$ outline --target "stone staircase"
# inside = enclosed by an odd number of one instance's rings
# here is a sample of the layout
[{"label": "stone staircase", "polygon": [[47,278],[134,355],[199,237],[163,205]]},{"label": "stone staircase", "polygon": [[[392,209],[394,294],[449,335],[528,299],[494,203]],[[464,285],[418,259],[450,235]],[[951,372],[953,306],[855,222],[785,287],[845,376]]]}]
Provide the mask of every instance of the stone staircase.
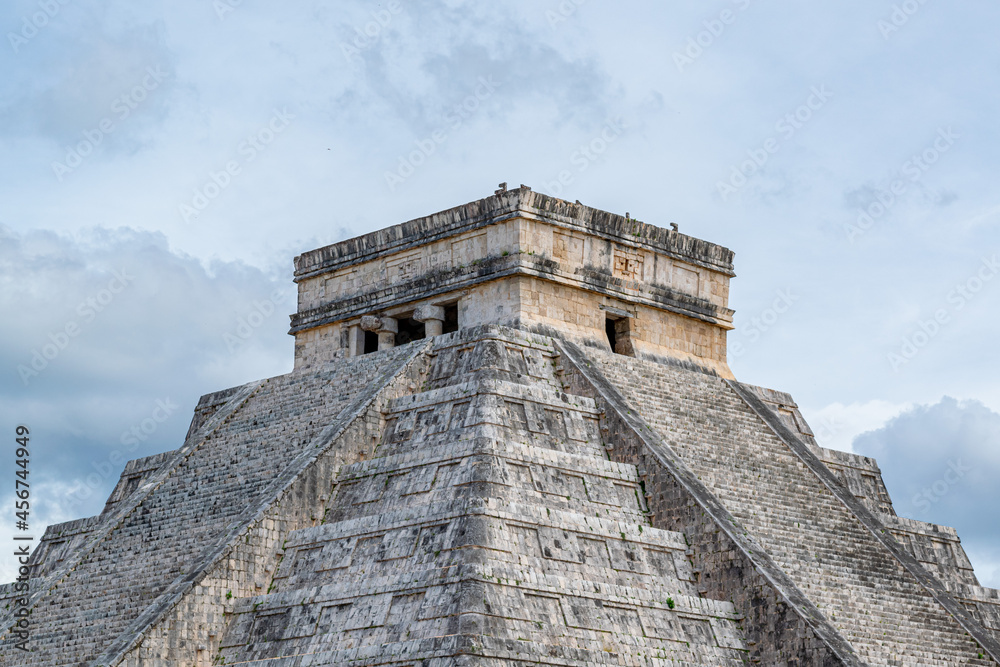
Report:
[{"label": "stone staircase", "polygon": [[693,471],[769,555],[846,638],[863,661],[871,665],[995,665],[947,611],[939,605],[927,591],[745,403],[724,380],[711,375],[588,349],[586,356]]},{"label": "stone staircase", "polygon": [[739,618],[731,603],[701,597],[683,535],[650,526],[635,466],[608,461],[599,430],[599,415],[592,400],[563,393],[550,340],[520,332],[496,329],[439,337],[424,391],[389,402],[384,435],[375,458],[342,467],[322,525],[292,532],[266,594],[236,602],[217,662],[229,665],[501,665],[746,665]]},{"label": "stone staircase", "polygon": [[379,376],[379,370],[408,352],[402,348],[388,353],[347,360],[322,372],[289,374],[267,380],[203,439],[173,458],[164,461],[154,488],[141,488],[122,500],[121,514],[115,514],[102,537],[90,545],[79,545],[68,570],[51,574],[32,614],[31,653],[25,654],[6,644],[0,652],[0,665],[48,666],[85,664],[106,649],[173,583],[190,573],[205,549],[220,539],[245,509],[257,502],[262,491],[345,406]]}]

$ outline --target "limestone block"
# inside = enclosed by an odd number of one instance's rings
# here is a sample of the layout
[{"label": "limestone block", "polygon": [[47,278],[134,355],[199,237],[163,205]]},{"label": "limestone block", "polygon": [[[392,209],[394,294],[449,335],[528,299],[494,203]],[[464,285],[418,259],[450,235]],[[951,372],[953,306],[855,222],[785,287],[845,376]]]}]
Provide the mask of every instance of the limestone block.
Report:
[{"label": "limestone block", "polygon": [[393,318],[375,315],[366,315],[361,319],[360,326],[363,331],[370,331],[378,333],[398,333],[398,322]]}]

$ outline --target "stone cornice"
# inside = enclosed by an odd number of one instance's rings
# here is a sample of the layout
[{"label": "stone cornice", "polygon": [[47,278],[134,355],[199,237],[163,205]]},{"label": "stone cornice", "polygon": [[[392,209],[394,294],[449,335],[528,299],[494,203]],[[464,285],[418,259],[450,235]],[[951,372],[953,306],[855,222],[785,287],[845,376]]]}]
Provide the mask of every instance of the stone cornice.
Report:
[{"label": "stone cornice", "polygon": [[515,218],[533,219],[610,240],[626,246],[650,249],[675,259],[731,276],[735,275],[733,268],[733,252],[727,248],[673,231],[579,204],[572,203],[522,187],[429,215],[304,253],[295,258],[295,282],[334,271],[349,265],[372,260]]}]

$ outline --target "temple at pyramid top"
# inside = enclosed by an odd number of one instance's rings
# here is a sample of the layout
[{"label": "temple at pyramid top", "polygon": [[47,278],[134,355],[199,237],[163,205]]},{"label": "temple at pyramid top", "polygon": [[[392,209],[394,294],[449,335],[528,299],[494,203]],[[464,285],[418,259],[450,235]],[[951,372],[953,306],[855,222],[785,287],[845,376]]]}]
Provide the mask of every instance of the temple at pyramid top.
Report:
[{"label": "temple at pyramid top", "polygon": [[299,303],[290,332],[296,337],[296,368],[310,367],[343,356],[353,356],[484,323],[506,325],[566,336],[624,354],[648,359],[669,358],[681,360],[728,378],[733,377],[726,363],[726,331],[732,328],[733,311],[728,308],[729,279],[734,275],[732,250],[633,219],[537,193],[524,185],[514,190],[498,189],[493,196],[305,253],[294,260]]}]

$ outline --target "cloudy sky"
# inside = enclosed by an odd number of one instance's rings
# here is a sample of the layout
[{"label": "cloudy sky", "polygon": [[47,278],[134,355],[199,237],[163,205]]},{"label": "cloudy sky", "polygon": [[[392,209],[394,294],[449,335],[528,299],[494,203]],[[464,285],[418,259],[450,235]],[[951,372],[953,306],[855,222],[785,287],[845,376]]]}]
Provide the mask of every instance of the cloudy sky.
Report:
[{"label": "cloudy sky", "polygon": [[[1000,197],[994,180],[1000,164],[1000,53],[994,45],[1000,7],[984,0],[959,3],[844,0],[834,3],[549,1],[476,3],[450,0],[267,3],[251,0],[126,3],[115,0],[9,0],[0,9],[0,305],[0,422],[11,440],[16,423],[31,426],[36,524],[97,514],[123,466],[119,461],[179,447],[199,394],[291,370],[292,257],[303,251],[489,195],[501,180],[681,230],[736,250],[730,363],[740,380],[793,392],[825,445],[878,457],[900,514],[957,527],[984,583],[1000,586],[1000,454],[1000,390],[995,333],[1000,323]],[[0,539],[13,531],[5,518]]]}]

